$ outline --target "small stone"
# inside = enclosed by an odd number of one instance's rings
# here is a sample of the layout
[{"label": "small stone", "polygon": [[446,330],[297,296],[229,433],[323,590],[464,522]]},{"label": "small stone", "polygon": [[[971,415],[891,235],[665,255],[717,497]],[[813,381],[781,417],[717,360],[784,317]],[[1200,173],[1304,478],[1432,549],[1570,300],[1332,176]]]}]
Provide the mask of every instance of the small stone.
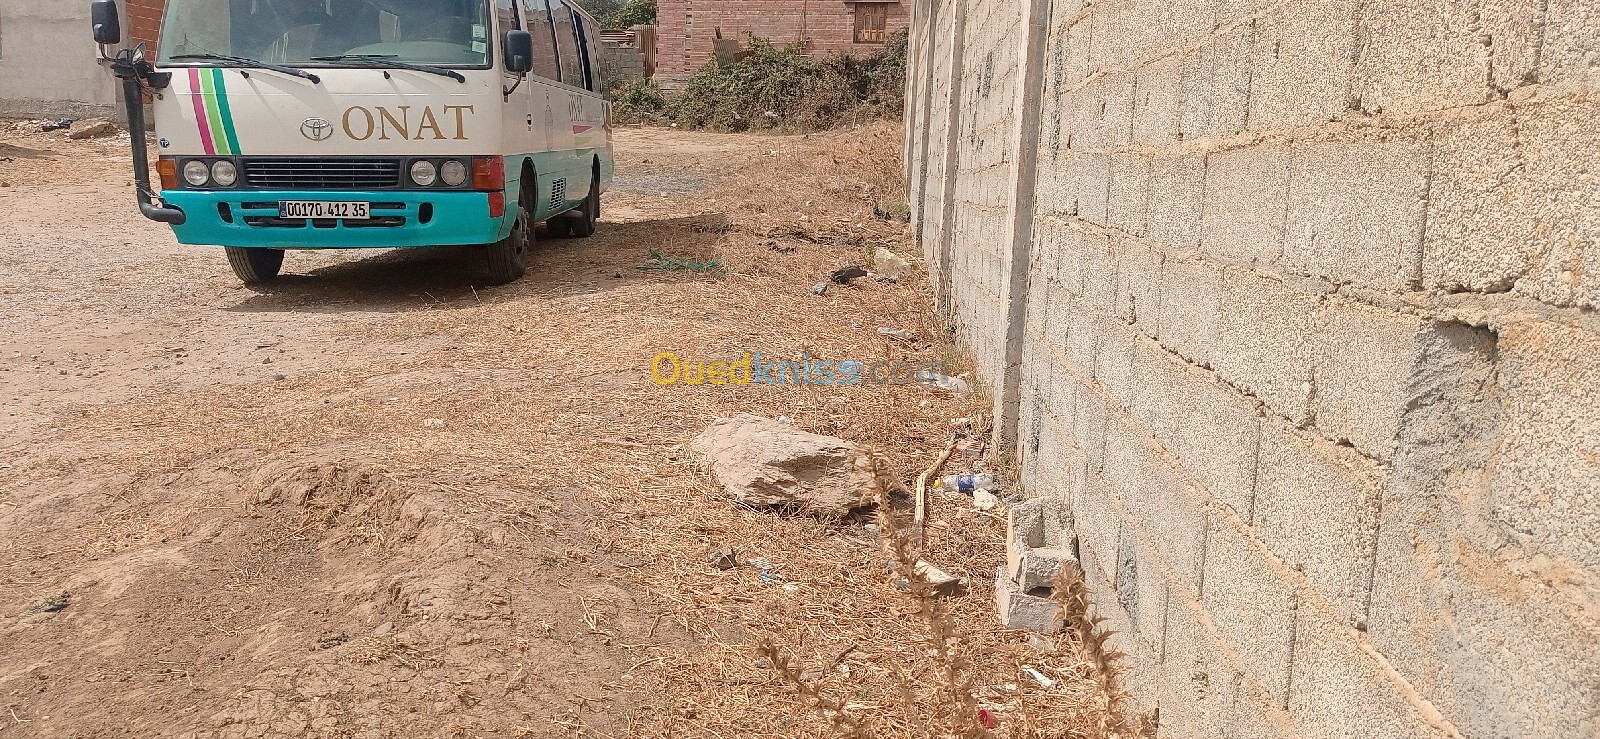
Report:
[{"label": "small stone", "polygon": [[273,374],[273,380],[278,381],[282,381],[286,380],[286,376],[282,374]]},{"label": "small stone", "polygon": [[737,560],[736,553],[730,549],[713,549],[708,552],[707,560],[710,564],[720,570],[729,570],[734,569],[737,565]]},{"label": "small stone", "polygon": [[884,247],[877,247],[874,251],[874,265],[879,276],[889,280],[896,281],[902,280],[911,274],[912,268],[906,260]]},{"label": "small stone", "polygon": [[973,494],[974,505],[980,510],[987,511],[992,510],[1000,504],[1000,500],[996,496],[989,492],[984,490],[977,490]]},{"label": "small stone", "polygon": [[373,637],[381,637],[389,633],[393,628],[393,623],[392,622],[385,622],[374,629],[372,633]]},{"label": "small stone", "polygon": [[826,294],[829,286],[829,282],[819,282],[813,286],[812,291],[813,294],[821,296]]}]

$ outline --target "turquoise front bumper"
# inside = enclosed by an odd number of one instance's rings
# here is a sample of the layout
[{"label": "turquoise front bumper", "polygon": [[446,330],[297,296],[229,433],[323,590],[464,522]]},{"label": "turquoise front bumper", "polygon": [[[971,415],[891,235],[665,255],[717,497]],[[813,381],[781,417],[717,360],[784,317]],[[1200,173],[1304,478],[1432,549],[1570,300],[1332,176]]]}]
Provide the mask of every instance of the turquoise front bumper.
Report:
[{"label": "turquoise front bumper", "polygon": [[[168,204],[184,210],[186,223],[172,228],[181,244],[293,249],[380,248],[490,244],[508,236],[514,224],[511,214],[491,218],[488,193],[451,191],[199,191],[169,190],[161,194]],[[334,220],[309,222],[304,219],[278,219],[279,200],[326,201],[362,201],[371,203],[370,221]]]}]

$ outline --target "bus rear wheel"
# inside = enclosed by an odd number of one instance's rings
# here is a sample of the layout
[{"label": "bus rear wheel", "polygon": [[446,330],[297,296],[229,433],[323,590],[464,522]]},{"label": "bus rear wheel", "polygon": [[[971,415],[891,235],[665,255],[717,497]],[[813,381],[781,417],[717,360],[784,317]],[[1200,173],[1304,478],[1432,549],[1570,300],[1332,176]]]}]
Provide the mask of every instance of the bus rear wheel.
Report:
[{"label": "bus rear wheel", "polygon": [[510,234],[505,238],[487,247],[488,255],[487,262],[490,281],[494,284],[502,284],[515,281],[525,274],[527,258],[535,238],[533,226],[525,197],[519,197],[514,224]]},{"label": "bus rear wheel", "polygon": [[284,259],[284,250],[278,249],[224,247],[227,259],[236,276],[247,285],[259,285],[273,281],[279,276]]},{"label": "bus rear wheel", "polygon": [[593,235],[597,229],[600,195],[598,177],[592,180],[589,194],[578,208],[550,219],[546,224],[551,236],[557,238],[585,238]]}]

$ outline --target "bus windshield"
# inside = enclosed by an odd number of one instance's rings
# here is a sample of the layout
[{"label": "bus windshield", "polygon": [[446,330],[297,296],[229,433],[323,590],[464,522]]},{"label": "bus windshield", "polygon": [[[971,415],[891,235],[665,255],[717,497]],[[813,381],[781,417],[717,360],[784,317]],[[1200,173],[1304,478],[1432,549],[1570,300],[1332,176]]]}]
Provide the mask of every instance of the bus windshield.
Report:
[{"label": "bus windshield", "polygon": [[490,20],[486,0],[168,0],[160,43],[161,63],[185,62],[184,55],[213,54],[295,66],[355,66],[317,59],[341,56],[366,57],[440,66],[488,67]]}]

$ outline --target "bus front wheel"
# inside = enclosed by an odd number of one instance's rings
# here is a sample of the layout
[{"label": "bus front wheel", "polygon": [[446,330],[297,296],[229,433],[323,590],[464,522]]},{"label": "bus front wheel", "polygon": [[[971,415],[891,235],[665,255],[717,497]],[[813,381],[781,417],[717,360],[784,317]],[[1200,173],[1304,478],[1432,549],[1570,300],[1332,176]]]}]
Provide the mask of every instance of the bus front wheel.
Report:
[{"label": "bus front wheel", "polygon": [[514,224],[510,234],[504,239],[488,246],[488,258],[489,278],[493,284],[502,284],[514,281],[522,277],[526,270],[526,263],[534,238],[533,225],[525,197],[519,197]]},{"label": "bus front wheel", "polygon": [[273,281],[279,276],[284,259],[284,250],[278,249],[224,247],[228,262],[238,278],[247,285],[259,285]]}]

